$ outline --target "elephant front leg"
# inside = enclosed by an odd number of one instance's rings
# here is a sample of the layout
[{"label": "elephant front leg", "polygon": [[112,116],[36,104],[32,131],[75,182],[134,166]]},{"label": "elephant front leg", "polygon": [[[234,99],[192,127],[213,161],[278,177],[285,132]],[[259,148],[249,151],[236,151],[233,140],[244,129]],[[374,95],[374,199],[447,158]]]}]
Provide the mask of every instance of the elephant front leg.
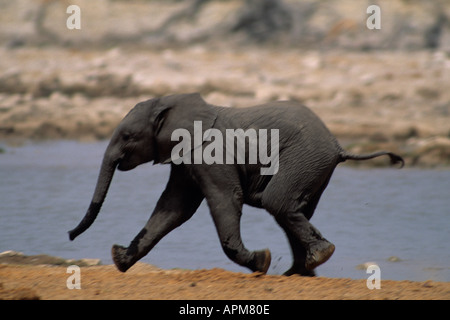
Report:
[{"label": "elephant front leg", "polygon": [[271,259],[270,251],[266,249],[259,251],[249,251],[244,245],[241,238],[240,227],[240,221],[242,212],[243,200],[243,193],[240,184],[240,178],[235,166],[219,164],[192,166],[198,184],[206,198],[211,214],[219,236],[222,248],[227,257],[234,262],[255,272],[257,271],[266,273],[270,265]]},{"label": "elephant front leg", "polygon": [[244,247],[241,237],[240,228],[241,206],[229,200],[234,197],[222,196],[219,204],[212,200],[208,200],[208,204],[210,204],[211,212],[217,230],[223,250],[227,257],[236,263],[249,269],[254,272],[259,272],[266,273],[271,263],[271,255],[268,249],[257,251],[250,251]]},{"label": "elephant front leg", "polygon": [[140,259],[149,253],[153,248],[164,236],[190,218],[193,213],[189,215],[183,215],[183,211],[171,211],[159,210],[157,207],[145,226],[132,241],[128,247],[124,247],[119,245],[113,245],[112,250],[112,257],[115,264],[119,271],[124,272],[128,270],[132,266]]},{"label": "elephant front leg", "polygon": [[149,253],[152,248],[166,235],[192,217],[198,208],[204,197],[201,191],[186,173],[183,166],[176,166],[172,165],[171,175],[166,188],[158,202],[150,218],[144,227],[133,240],[128,247],[116,245],[112,246],[112,257],[115,264],[120,271],[125,272],[140,259]]}]

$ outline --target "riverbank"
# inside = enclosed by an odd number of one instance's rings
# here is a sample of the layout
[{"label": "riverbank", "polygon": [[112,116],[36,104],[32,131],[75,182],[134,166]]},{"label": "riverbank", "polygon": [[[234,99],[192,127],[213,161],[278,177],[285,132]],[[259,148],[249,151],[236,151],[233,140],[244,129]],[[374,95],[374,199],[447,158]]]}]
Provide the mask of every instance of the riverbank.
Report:
[{"label": "riverbank", "polygon": [[[303,102],[317,113],[346,148],[353,152],[370,152],[377,149],[388,149],[404,156],[408,166],[431,167],[448,167],[450,163],[450,93],[443,84],[450,82],[450,58],[444,52],[376,52],[304,51],[297,49],[277,50],[273,48],[253,47],[223,48],[198,46],[160,50],[121,48],[83,50],[55,47],[26,47],[14,49],[0,48],[0,140],[15,145],[27,140],[70,139],[89,141],[109,138],[116,125],[137,102],[154,97],[173,93],[200,92],[208,103],[232,107],[245,107],[269,101],[290,99]],[[386,165],[385,158],[369,164]]]},{"label": "riverbank", "polygon": [[204,270],[163,270],[144,263],[138,263],[126,273],[119,273],[113,265],[81,267],[80,272],[81,289],[67,289],[67,280],[71,275],[66,266],[44,265],[22,265],[0,264],[0,299],[14,299],[70,300],[74,299],[93,300],[126,299],[165,300],[306,300],[426,300],[432,299],[445,300],[450,299],[450,283],[430,281],[424,282],[381,280],[381,289],[368,290],[365,280],[337,279],[320,277],[314,278],[296,276],[288,277],[273,275],[247,274],[216,269]]}]

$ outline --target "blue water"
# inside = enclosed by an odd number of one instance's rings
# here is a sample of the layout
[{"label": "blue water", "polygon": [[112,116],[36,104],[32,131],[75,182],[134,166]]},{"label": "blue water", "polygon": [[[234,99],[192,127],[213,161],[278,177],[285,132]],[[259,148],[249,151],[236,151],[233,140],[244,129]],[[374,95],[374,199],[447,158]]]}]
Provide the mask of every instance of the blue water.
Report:
[{"label": "blue water", "polygon": [[[96,221],[88,230],[73,242],[68,241],[67,231],[75,227],[84,215],[92,196],[106,142],[85,143],[73,142],[48,142],[17,147],[2,146],[6,151],[0,154],[0,251],[15,250],[30,255],[43,253],[68,258],[100,258],[104,264],[111,264],[110,247],[115,243],[127,246],[144,225],[167,182],[170,166],[145,164],[129,172],[116,172],[105,203]],[[450,281],[450,237],[449,233],[450,203],[450,170],[387,169],[358,169],[339,166],[336,171],[311,221],[337,248],[329,261],[317,269],[318,276],[364,279],[369,276],[364,269],[357,269],[358,265],[370,261],[376,262],[380,267],[382,279],[423,281],[429,279],[440,281]],[[228,259],[222,251],[207,205],[203,203],[194,217],[164,238],[142,261],[164,268],[180,268],[193,269],[218,267],[233,271],[249,272]],[[281,274],[291,266],[291,253],[284,234],[269,214],[262,210],[245,206],[242,221],[242,236],[246,247],[252,250],[268,248],[272,251],[272,263],[268,274]],[[401,260],[394,263],[387,260],[393,256]]]}]

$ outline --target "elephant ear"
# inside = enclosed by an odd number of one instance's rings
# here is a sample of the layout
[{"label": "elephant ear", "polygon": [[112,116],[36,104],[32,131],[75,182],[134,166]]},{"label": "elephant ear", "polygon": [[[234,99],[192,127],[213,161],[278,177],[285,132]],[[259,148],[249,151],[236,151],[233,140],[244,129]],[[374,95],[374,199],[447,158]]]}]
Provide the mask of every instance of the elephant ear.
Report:
[{"label": "elephant ear", "polygon": [[[217,108],[206,103],[197,92],[192,94],[183,94],[167,96],[160,99],[158,109],[160,110],[154,121],[154,127],[156,147],[158,156],[153,163],[167,163],[171,162],[171,156],[172,148],[179,142],[170,140],[175,129],[184,129],[188,131],[192,142],[194,141],[194,121],[201,121],[202,125],[202,137],[205,130],[213,127],[217,117]],[[192,149],[199,147],[202,145],[192,145]]]}]

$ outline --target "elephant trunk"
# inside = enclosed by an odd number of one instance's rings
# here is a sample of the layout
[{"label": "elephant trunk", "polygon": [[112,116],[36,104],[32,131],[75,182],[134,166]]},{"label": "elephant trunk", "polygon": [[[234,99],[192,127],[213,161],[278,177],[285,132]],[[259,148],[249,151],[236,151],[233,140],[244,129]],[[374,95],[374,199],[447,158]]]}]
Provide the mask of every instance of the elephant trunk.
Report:
[{"label": "elephant trunk", "polygon": [[98,178],[94,194],[91,202],[86,214],[78,226],[69,232],[69,239],[73,240],[79,235],[89,228],[96,218],[100,210],[106,196],[116,168],[119,160],[111,160],[111,157],[107,157],[108,149],[104,157],[101,168]]}]

